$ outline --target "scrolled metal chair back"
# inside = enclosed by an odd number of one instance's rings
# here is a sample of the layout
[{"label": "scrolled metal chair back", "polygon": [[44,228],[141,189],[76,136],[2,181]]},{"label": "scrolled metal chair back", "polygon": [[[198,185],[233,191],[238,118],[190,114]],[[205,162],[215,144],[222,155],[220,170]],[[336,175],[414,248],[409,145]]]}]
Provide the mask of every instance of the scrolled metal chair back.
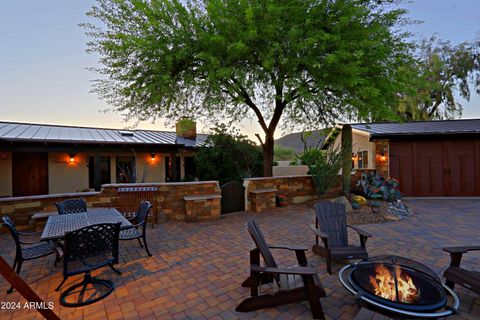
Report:
[{"label": "scrolled metal chair back", "polygon": [[10,217],[5,215],[5,216],[2,217],[2,222],[3,220],[4,225],[6,225],[15,242],[17,251],[21,252],[21,249],[19,235],[17,231],[16,227],[14,223],[11,219]]},{"label": "scrolled metal chair back", "polygon": [[[120,223],[107,223],[105,224],[98,224],[89,226],[73,231],[66,233],[65,238],[65,243],[64,266],[66,269],[68,262],[77,261],[100,256],[111,257],[118,263],[118,253],[119,241]],[[100,264],[103,261],[99,261]]]},{"label": "scrolled metal chair back", "polygon": [[148,220],[147,219],[148,215],[152,207],[151,203],[148,201],[142,201],[137,211],[137,213],[135,217],[137,224],[142,224],[144,228]]},{"label": "scrolled metal chair back", "polygon": [[59,214],[68,214],[85,212],[87,211],[87,207],[86,202],[84,199],[69,199],[61,202],[55,203],[57,210]]}]

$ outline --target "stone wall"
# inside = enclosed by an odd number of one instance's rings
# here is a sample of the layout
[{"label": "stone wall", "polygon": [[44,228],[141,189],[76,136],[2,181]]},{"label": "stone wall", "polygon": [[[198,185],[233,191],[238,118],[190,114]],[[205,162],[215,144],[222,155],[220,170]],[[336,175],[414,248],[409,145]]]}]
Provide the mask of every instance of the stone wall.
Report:
[{"label": "stone wall", "polygon": [[389,176],[389,141],[387,140],[378,140],[374,142],[375,144],[375,160],[374,158],[376,172],[383,176],[386,180]]},{"label": "stone wall", "polygon": [[[316,192],[314,183],[310,175],[302,175],[300,176],[264,177],[258,178],[252,178],[244,179],[245,195],[246,202],[245,206],[246,210],[258,212],[258,208],[262,209],[271,207],[271,198],[262,194],[261,190],[276,189],[276,193],[277,195],[281,194],[286,196],[288,204],[301,203],[316,198]],[[341,183],[342,179],[340,175],[337,180],[337,183],[324,197],[336,196],[342,193]],[[269,203],[259,203],[261,199]],[[251,199],[255,197],[253,205]],[[270,192],[264,192],[268,194]]]},{"label": "stone wall", "polygon": [[[118,192],[118,188],[125,187],[142,187],[153,186],[157,187],[155,202],[157,206],[156,211],[161,218],[172,220],[187,220],[192,221],[214,219],[218,219],[220,216],[221,206],[220,202],[221,194],[219,186],[217,181],[203,181],[201,182],[152,183],[144,184],[111,184],[103,185],[101,192],[84,192],[22,197],[4,198],[0,199],[0,215],[8,215],[13,219],[20,230],[30,228],[34,228],[35,222],[32,217],[35,213],[56,211],[55,203],[66,199],[79,198],[84,198],[87,202],[87,207],[114,207],[119,197]],[[205,199],[207,205],[199,204],[200,200],[197,200],[195,205],[196,215],[190,215],[189,219],[186,219],[187,213],[187,206],[185,196],[197,196],[200,195],[215,195],[214,199]]]},{"label": "stone wall", "polygon": [[[108,184],[102,186],[102,193],[111,197],[113,202],[116,202],[119,196],[118,193],[118,188],[135,186],[146,187],[157,187],[156,201],[158,214],[160,219],[165,218],[169,220],[185,220],[186,216],[186,206],[184,196],[209,195],[221,195],[220,187],[217,181],[200,181],[198,182],[182,182],[160,183],[125,184]],[[212,218],[218,218],[220,214],[220,205],[218,201],[218,217],[216,213]],[[205,216],[204,214],[200,214],[201,216]]]},{"label": "stone wall", "polygon": [[30,196],[22,197],[4,198],[0,199],[0,214],[10,216],[14,221],[19,229],[33,228],[35,222],[31,218],[33,214],[40,212],[56,211],[55,203],[66,199],[79,198],[85,198],[88,207],[94,207],[109,206],[111,199],[100,194],[100,192],[84,192],[82,193],[69,193],[49,195]]}]

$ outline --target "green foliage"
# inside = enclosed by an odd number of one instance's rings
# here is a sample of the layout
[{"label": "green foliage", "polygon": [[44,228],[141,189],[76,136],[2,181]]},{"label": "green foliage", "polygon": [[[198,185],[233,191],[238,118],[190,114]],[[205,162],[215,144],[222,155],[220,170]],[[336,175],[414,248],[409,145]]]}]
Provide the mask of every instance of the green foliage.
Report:
[{"label": "green foliage", "polygon": [[418,47],[418,61],[406,70],[414,81],[411,94],[405,95],[399,104],[398,113],[406,120],[450,119],[461,116],[463,108],[461,104],[454,98],[459,96],[468,101],[471,95],[471,86],[476,87],[476,92],[480,95],[480,40],[462,43],[455,46],[449,42],[433,38],[423,41]]},{"label": "green foliage", "polygon": [[313,163],[320,157],[321,157],[324,152],[324,151],[319,148],[315,147],[311,147],[309,148],[305,147],[303,153],[299,155],[297,155],[297,157],[301,165],[308,165]]},{"label": "green foliage", "polygon": [[274,160],[277,161],[287,161],[295,159],[296,155],[294,150],[290,148],[282,146],[277,144],[274,148]]},{"label": "green foliage", "polygon": [[399,190],[399,182],[395,179],[391,178],[385,179],[380,175],[373,172],[365,173],[361,174],[361,179],[357,182],[357,186],[362,192],[365,197],[372,199],[382,199],[386,200],[390,202],[395,202],[401,198],[401,194]]},{"label": "green foliage", "polygon": [[316,190],[318,195],[322,195],[336,184],[339,171],[342,168],[344,152],[340,147],[331,147],[326,150],[321,150],[317,148],[312,147],[306,148],[301,158],[303,163],[307,165],[309,169],[309,174],[311,174],[315,184]]},{"label": "green foliage", "polygon": [[89,52],[98,53],[100,78],[93,89],[125,117],[143,120],[160,117],[175,120],[184,115],[220,122],[226,119],[237,121],[250,117],[256,118],[265,135],[262,143],[267,173],[273,160],[273,135],[282,117],[289,120],[283,122],[297,128],[335,122],[341,117],[355,118],[368,121],[395,117],[390,106],[395,104],[410,78],[405,76],[400,67],[410,63],[411,57],[405,34],[398,32],[397,27],[402,23],[405,12],[396,5],[402,0],[383,1],[371,0],[267,0],[245,1],[215,0],[97,0],[97,4],[87,14],[98,22],[83,24],[91,40],[88,44]]},{"label": "green foliage", "polygon": [[261,175],[262,169],[262,154],[260,148],[244,136],[235,131],[230,133],[224,124],[215,128],[206,141],[205,146],[199,149],[195,156],[196,172],[200,180],[218,180],[222,184],[234,180],[240,181],[244,178],[257,176]]}]

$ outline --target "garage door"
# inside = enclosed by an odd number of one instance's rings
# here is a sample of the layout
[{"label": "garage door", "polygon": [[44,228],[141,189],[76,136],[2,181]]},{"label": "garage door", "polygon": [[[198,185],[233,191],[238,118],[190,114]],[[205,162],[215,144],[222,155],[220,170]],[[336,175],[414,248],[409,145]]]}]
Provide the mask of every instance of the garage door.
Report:
[{"label": "garage door", "polygon": [[413,196],[471,196],[480,195],[480,142],[472,140],[452,140],[448,141],[412,141],[390,142],[390,176],[399,179],[402,192],[406,195]]}]

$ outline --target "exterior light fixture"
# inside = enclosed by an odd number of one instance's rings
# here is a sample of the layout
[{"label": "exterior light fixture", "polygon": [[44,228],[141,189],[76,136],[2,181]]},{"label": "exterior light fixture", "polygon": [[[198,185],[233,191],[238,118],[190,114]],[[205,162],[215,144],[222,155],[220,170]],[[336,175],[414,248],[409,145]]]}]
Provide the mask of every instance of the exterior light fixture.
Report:
[{"label": "exterior light fixture", "polygon": [[75,154],[71,153],[69,155],[69,163],[74,163],[75,161]]},{"label": "exterior light fixture", "polygon": [[386,155],[383,153],[381,153],[380,156],[380,160],[382,161],[386,161]]},{"label": "exterior light fixture", "polygon": [[156,158],[155,152],[154,154],[153,151],[150,155],[150,158],[151,162],[154,162]]}]

